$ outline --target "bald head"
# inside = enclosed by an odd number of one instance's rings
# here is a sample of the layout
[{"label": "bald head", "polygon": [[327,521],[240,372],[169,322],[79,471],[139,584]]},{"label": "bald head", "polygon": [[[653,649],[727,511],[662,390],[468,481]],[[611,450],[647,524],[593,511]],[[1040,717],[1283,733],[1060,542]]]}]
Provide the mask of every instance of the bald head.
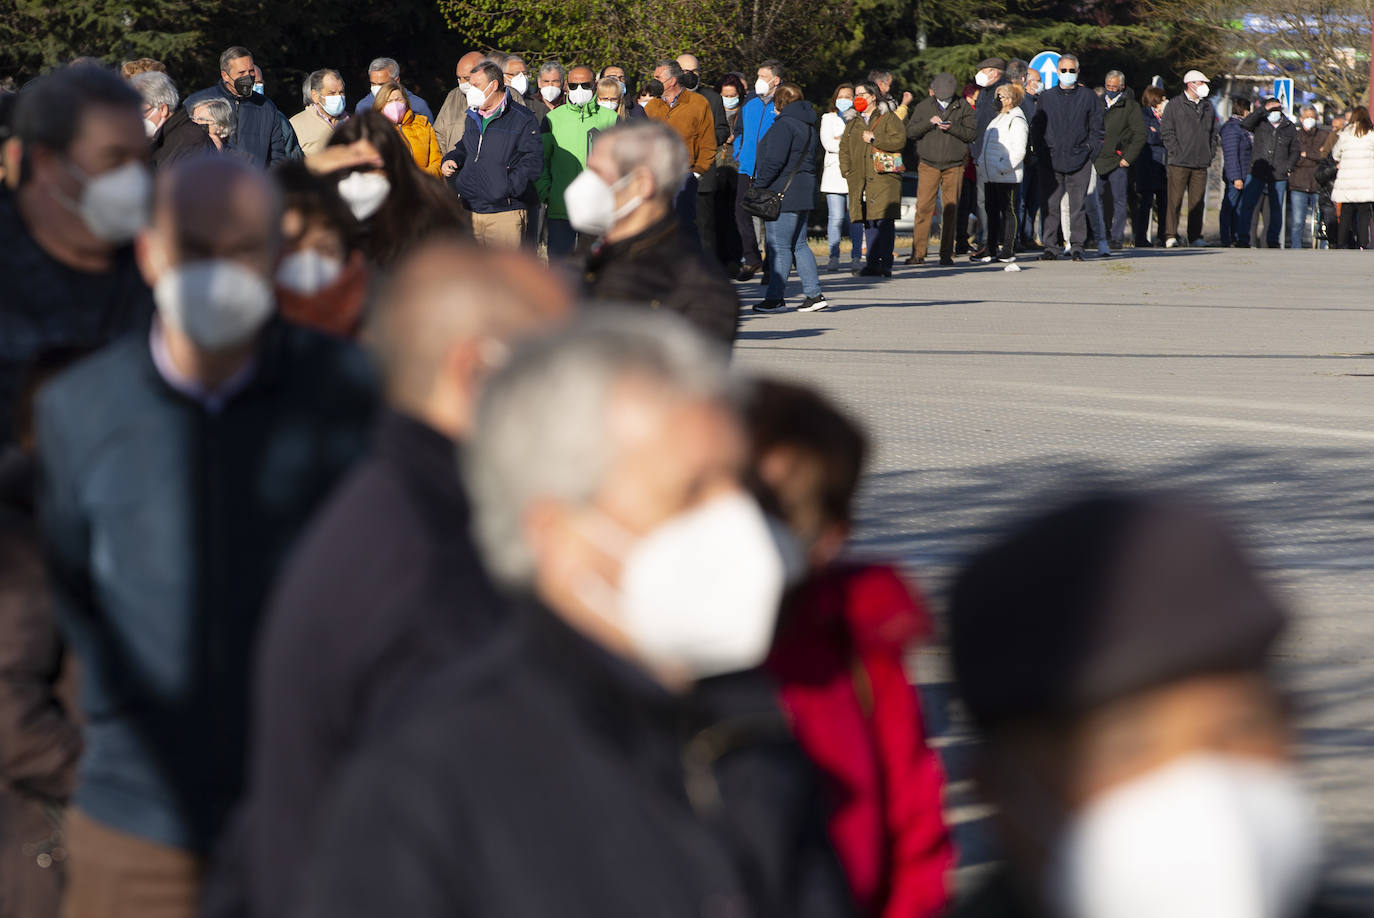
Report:
[{"label": "bald head", "polygon": [[366,338],[380,365],[391,406],[419,418],[452,438],[462,439],[467,433],[482,379],[504,359],[509,342],[562,321],[573,305],[569,290],[535,258],[522,252],[492,252],[454,241],[437,241],[421,247],[401,263],[379,291]]},{"label": "bald head", "polygon": [[458,61],[456,68],[456,73],[457,79],[461,82],[466,82],[469,80],[473,70],[484,61],[485,57],[480,51],[470,51],[462,56]]},{"label": "bald head", "polygon": [[695,55],[687,53],[678,56],[676,60],[677,64],[685,71],[699,71],[699,61]]},{"label": "bald head", "polygon": [[221,258],[237,261],[265,278],[273,277],[280,250],[281,205],[278,193],[263,171],[237,159],[206,156],[187,159],[160,174],[156,185],[152,223],[140,245],[140,263],[151,286],[166,269],[188,261]]}]

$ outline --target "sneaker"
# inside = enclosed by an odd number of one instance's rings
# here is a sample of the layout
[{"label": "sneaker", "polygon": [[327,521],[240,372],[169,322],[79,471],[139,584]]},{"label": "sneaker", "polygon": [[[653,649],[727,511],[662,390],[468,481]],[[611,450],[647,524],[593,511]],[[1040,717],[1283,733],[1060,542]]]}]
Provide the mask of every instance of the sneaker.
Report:
[{"label": "sneaker", "polygon": [[999,263],[1003,264],[1007,264],[1015,262],[1015,257],[1011,256],[1009,257],[999,257],[995,260]]},{"label": "sneaker", "polygon": [[753,306],[753,311],[763,313],[775,313],[785,311],[786,307],[785,300],[765,300]]},{"label": "sneaker", "polygon": [[1179,246],[1179,240],[1175,237],[1169,237],[1165,242],[1165,248],[1175,248]]},{"label": "sneaker", "polygon": [[993,262],[993,257],[989,255],[984,255],[980,257],[970,257],[972,262],[986,264]]},{"label": "sneaker", "polygon": [[1052,250],[1047,249],[1040,255],[1039,260],[1042,261],[1053,261],[1058,260],[1059,257],[1057,253]]},{"label": "sneaker", "polygon": [[823,294],[813,297],[806,297],[802,305],[798,309],[799,312],[812,312],[822,310],[828,308],[828,302]]},{"label": "sneaker", "polygon": [[1190,245],[1194,247],[1208,247],[1209,243],[1203,238],[1200,237],[1191,241]]},{"label": "sneaker", "polygon": [[860,260],[852,261],[850,272],[852,276],[859,276],[862,272],[864,263]]}]

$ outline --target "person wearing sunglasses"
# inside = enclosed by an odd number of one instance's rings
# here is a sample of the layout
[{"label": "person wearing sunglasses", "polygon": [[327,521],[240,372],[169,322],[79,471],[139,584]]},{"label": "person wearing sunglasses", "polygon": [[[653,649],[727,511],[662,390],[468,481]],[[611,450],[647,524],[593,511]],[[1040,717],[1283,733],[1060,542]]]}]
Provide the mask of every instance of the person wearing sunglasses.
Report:
[{"label": "person wearing sunglasses", "polygon": [[1056,239],[1062,225],[1061,206],[1065,194],[1069,199],[1069,230],[1067,234],[1072,260],[1082,262],[1087,230],[1085,202],[1095,161],[1100,153],[1104,139],[1103,101],[1092,90],[1083,90],[1078,84],[1079,62],[1073,54],[1063,54],[1059,63],[1059,85],[1041,93],[1031,128],[1032,142],[1038,150],[1048,153],[1050,162],[1041,260],[1052,261],[1058,258]]},{"label": "person wearing sunglasses", "polygon": [[565,91],[567,102],[549,112],[542,124],[540,134],[543,152],[543,170],[536,184],[540,199],[548,207],[547,244],[549,258],[565,257],[572,254],[578,243],[578,235],[569,221],[563,192],[585,170],[587,154],[597,134],[614,126],[618,120],[615,110],[601,107],[597,98],[597,84],[591,67],[580,65],[569,68]]}]

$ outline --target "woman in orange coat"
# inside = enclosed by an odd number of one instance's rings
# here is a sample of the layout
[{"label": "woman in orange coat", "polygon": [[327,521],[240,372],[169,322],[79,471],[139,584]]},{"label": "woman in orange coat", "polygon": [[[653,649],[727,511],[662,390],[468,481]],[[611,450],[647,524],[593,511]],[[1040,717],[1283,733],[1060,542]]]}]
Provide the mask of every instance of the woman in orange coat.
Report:
[{"label": "woman in orange coat", "polygon": [[407,95],[399,83],[389,82],[381,87],[376,96],[373,108],[395,124],[418,166],[427,173],[439,177],[442,155],[440,151],[435,130],[427,119],[411,110]]}]

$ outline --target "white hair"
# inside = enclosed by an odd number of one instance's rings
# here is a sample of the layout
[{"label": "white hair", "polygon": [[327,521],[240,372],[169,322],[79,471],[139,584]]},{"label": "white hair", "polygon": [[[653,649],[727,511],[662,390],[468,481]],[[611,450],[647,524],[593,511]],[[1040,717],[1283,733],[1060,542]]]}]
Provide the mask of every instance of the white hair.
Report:
[{"label": "white hair", "polygon": [[141,96],[145,104],[155,108],[160,105],[167,105],[170,112],[175,112],[179,103],[179,95],[176,87],[166,73],[157,71],[148,71],[135,75],[130,81],[131,85]]},{"label": "white hair", "polygon": [[236,121],[234,111],[229,102],[221,98],[210,98],[197,103],[191,114],[194,119],[196,111],[205,111],[205,116],[213,122],[212,130],[223,140],[231,142],[236,131]]},{"label": "white hair", "polygon": [[725,354],[675,316],[635,308],[597,307],[558,332],[526,343],[484,385],[465,465],[466,482],[473,501],[475,538],[492,575],[511,586],[528,586],[533,579],[535,560],[522,526],[526,514],[534,502],[545,498],[585,504],[600,490],[613,459],[605,430],[608,405],[616,384],[631,377],[646,380],[673,394],[704,399],[729,398],[729,374]]},{"label": "white hair", "polygon": [[623,176],[640,166],[647,168],[654,179],[656,197],[670,201],[682,187],[689,167],[685,145],[680,135],[664,121],[640,119],[619,124],[600,134],[598,143],[607,143],[610,157],[615,164],[619,176]]},{"label": "white hair", "polygon": [[400,74],[400,67],[396,60],[388,57],[381,57],[373,59],[368,68],[368,72],[377,71],[384,71],[388,72],[393,80],[398,79]]}]

